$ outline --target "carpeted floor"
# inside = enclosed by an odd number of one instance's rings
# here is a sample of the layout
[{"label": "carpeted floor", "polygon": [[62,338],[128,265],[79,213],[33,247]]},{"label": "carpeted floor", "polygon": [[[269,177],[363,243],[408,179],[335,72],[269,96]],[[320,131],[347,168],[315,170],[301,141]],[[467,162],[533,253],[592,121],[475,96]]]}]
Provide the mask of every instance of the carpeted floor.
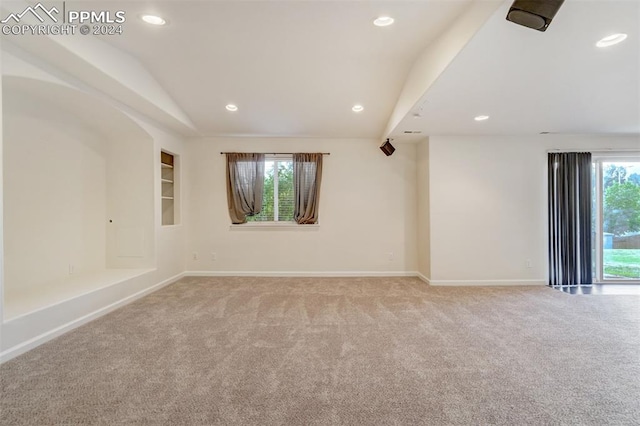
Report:
[{"label": "carpeted floor", "polygon": [[456,288],[430,287],[414,278],[187,278],[1,365],[0,423],[4,425],[94,424],[169,425],[340,425],[560,425],[640,425],[640,296],[602,296],[572,295],[542,287],[508,288]]}]

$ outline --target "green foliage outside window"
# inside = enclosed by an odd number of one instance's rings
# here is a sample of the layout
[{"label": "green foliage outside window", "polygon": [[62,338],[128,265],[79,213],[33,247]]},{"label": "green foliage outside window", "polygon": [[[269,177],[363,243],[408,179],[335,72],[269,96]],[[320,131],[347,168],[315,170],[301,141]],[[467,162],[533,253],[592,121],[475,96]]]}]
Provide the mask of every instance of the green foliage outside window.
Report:
[{"label": "green foliage outside window", "polygon": [[[274,198],[275,184],[274,171],[277,172],[278,182],[278,217],[277,221],[294,221],[294,196],[293,173],[293,164],[291,160],[279,160],[277,161],[267,161],[265,166],[264,190],[262,211],[257,215],[248,218],[248,221],[258,222],[275,220],[274,207],[275,207]],[[275,169],[277,163],[277,171]]]},{"label": "green foliage outside window", "polygon": [[614,182],[605,190],[604,201],[604,231],[616,235],[623,235],[629,233],[640,231],[640,187],[632,182],[626,182],[622,183]]}]

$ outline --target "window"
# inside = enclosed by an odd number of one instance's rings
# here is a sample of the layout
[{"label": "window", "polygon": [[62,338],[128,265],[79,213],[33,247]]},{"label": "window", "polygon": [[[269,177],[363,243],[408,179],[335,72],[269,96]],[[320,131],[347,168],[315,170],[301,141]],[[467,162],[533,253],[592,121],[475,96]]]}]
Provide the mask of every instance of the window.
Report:
[{"label": "window", "polygon": [[293,165],[292,156],[287,154],[280,154],[265,157],[265,166],[263,204],[262,211],[256,215],[247,217],[248,222],[294,222],[294,186]]},{"label": "window", "polygon": [[594,196],[593,221],[595,264],[594,273],[596,281],[603,282],[627,282],[640,280],[640,157],[630,154],[626,156],[616,156],[608,155],[594,156],[593,169],[593,190]]},{"label": "window", "polygon": [[307,153],[279,154],[222,152],[227,156],[226,176],[227,186],[227,203],[232,224],[238,225],[250,222],[255,224],[276,223],[284,225],[275,225],[283,229],[292,224],[305,225],[318,225],[319,203],[323,158],[324,153]]}]

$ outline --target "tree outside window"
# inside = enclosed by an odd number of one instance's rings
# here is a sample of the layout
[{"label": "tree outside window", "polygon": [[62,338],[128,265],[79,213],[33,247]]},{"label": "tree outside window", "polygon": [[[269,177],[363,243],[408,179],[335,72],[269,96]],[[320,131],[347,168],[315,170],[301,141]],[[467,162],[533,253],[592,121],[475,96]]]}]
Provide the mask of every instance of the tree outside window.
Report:
[{"label": "tree outside window", "polygon": [[294,221],[294,193],[293,170],[293,162],[290,155],[289,157],[266,158],[265,167],[263,205],[262,211],[258,214],[247,218],[248,222],[290,222]]}]

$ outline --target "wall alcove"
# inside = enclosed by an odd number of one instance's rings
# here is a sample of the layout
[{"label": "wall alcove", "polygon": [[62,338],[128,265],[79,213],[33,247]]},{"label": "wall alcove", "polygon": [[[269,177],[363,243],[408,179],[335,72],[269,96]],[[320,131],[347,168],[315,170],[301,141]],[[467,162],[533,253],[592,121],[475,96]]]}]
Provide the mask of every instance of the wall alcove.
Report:
[{"label": "wall alcove", "polygon": [[4,75],[2,80],[3,106],[4,226],[4,321],[10,321],[111,285],[119,284],[155,268],[154,170],[155,164],[153,139],[138,124],[125,114],[95,97],[70,87],[34,79]]}]

